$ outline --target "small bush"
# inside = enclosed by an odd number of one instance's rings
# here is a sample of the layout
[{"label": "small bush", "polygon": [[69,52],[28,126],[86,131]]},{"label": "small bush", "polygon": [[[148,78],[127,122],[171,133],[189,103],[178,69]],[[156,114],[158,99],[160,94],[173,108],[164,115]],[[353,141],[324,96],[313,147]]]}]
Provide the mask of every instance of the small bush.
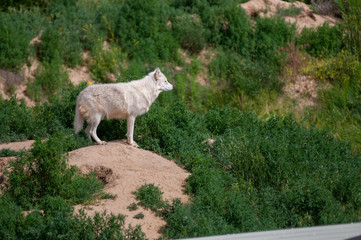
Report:
[{"label": "small bush", "polygon": [[69,76],[67,71],[62,65],[62,61],[57,53],[49,62],[44,62],[44,64],[38,68],[34,82],[29,82],[27,92],[28,96],[34,100],[40,102],[44,101],[46,99],[50,99],[63,88],[69,84]]},{"label": "small bush", "polygon": [[71,137],[59,133],[53,136],[50,136],[48,140],[43,142],[38,138],[29,152],[22,155],[15,161],[10,162],[12,169],[9,175],[9,179],[5,187],[5,191],[21,206],[28,207],[40,201],[45,196],[61,196],[68,199],[75,204],[79,203],[91,198],[92,194],[101,190],[102,186],[100,182],[96,180],[95,176],[80,177],[80,173],[76,171],[75,167],[68,168],[66,158],[64,154],[68,149],[72,141],[68,141]]},{"label": "small bush", "polygon": [[0,152],[0,157],[5,157],[18,156],[24,152],[22,151],[15,151],[8,148],[4,148],[6,149],[1,149]]},{"label": "small bush", "polygon": [[222,10],[221,15],[218,15],[218,20],[216,23],[219,29],[216,29],[221,33],[220,42],[221,45],[230,49],[238,53],[243,56],[249,56],[251,51],[255,47],[253,39],[253,33],[252,28],[247,15],[244,10],[240,7],[235,6],[236,2],[230,1],[231,3],[225,6]]},{"label": "small bush", "polygon": [[138,213],[138,214],[134,216],[134,218],[139,219],[143,219],[144,218],[144,214],[142,213]]},{"label": "small bush", "polygon": [[130,204],[127,208],[131,211],[134,211],[138,209],[138,207],[136,203],[134,203]]},{"label": "small bush", "polygon": [[143,206],[147,209],[151,209],[151,210],[155,211],[164,207],[165,203],[162,199],[162,194],[163,194],[158,187],[157,187],[153,184],[146,184],[141,187],[135,192],[133,193],[136,195],[136,199],[140,201],[139,202],[138,204]]},{"label": "small bush", "polygon": [[[235,53],[230,51],[224,51],[219,54],[219,56],[212,61],[209,67],[210,73],[217,79],[219,79],[220,87],[224,87],[224,92],[226,92],[225,97],[231,97],[229,93],[239,96],[242,96],[242,94],[253,95],[257,94],[262,88],[267,88],[277,90],[281,88],[280,83],[277,78],[277,70],[266,64],[261,62],[254,62]],[[230,100],[235,101],[231,98]]]},{"label": "small bush", "polygon": [[[86,87],[87,83],[82,83],[77,87],[69,86],[68,88],[62,89],[60,93],[57,94],[51,98],[51,103],[44,102],[43,104],[36,106],[32,109],[35,115],[38,126],[43,126],[46,130],[47,134],[52,134],[58,131],[63,131],[66,129],[73,129],[73,124],[75,113],[76,96]],[[79,142],[83,142],[84,139],[78,138]]]},{"label": "small bush", "polygon": [[80,40],[81,37],[78,30],[73,28],[75,27],[69,23],[67,19],[64,16],[57,21],[50,24],[43,32],[40,39],[41,41],[37,46],[37,54],[41,61],[49,63],[56,59],[61,62],[66,64],[71,67],[74,67],[82,62],[82,46]]},{"label": "small bush", "polygon": [[258,60],[265,61],[270,66],[275,67],[282,62],[282,55],[278,51],[280,47],[286,46],[287,43],[294,40],[296,28],[295,25],[292,25],[286,22],[281,18],[259,18],[255,19],[257,23],[255,27],[254,38],[254,48],[253,57]]},{"label": "small bush", "polygon": [[353,55],[347,51],[342,51],[333,58],[326,58],[321,60],[318,65],[315,73],[315,77],[321,80],[325,80],[351,93],[356,91],[356,94],[358,94],[359,85],[360,81],[359,77],[361,73],[361,65],[357,57]]},{"label": "small bush", "polygon": [[34,14],[28,13],[17,13],[19,12],[10,13],[0,12],[0,68],[3,68],[15,71],[17,71],[26,63],[31,52],[31,48],[30,43],[31,39],[37,34],[37,28],[41,23],[41,17]]},{"label": "small bush", "polygon": [[172,19],[171,22],[172,32],[178,41],[181,47],[186,50],[193,54],[197,54],[202,50],[205,45],[206,41],[205,36],[206,32],[199,17],[195,15],[180,15]]},{"label": "small bush", "polygon": [[[140,0],[125,1],[120,10],[115,33],[115,37],[119,43],[122,49],[128,53],[129,57],[149,62],[153,62],[157,60],[168,61],[177,59],[177,52],[178,46],[167,25],[167,18],[169,15],[169,5],[162,1],[154,1],[154,0],[145,2]],[[138,16],[135,19],[134,16]]]},{"label": "small bush", "polygon": [[17,141],[21,140],[34,138],[36,136],[43,136],[47,130],[43,127],[37,125],[36,121],[36,117],[32,110],[26,106],[24,102],[18,104],[16,99],[13,95],[9,100],[0,100],[0,142],[4,142]]},{"label": "small bush", "polygon": [[296,43],[303,46],[306,51],[310,54],[316,57],[322,56],[333,55],[341,51],[343,47],[342,39],[343,31],[343,26],[339,25],[332,27],[326,23],[319,27],[315,30],[311,28],[304,28],[301,33],[300,37],[296,39]]},{"label": "small bush", "polygon": [[282,17],[291,16],[295,16],[299,15],[302,11],[303,9],[292,5],[291,7],[287,8],[282,8],[278,6],[277,7],[277,16]]},{"label": "small bush", "polygon": [[110,44],[109,49],[104,49],[103,43],[98,45],[98,47],[94,48],[93,59],[91,64],[89,68],[92,74],[93,79],[100,82],[104,83],[111,82],[111,79],[109,79],[109,74],[111,73],[118,77],[122,70],[124,62],[126,56],[119,47],[111,45]]}]

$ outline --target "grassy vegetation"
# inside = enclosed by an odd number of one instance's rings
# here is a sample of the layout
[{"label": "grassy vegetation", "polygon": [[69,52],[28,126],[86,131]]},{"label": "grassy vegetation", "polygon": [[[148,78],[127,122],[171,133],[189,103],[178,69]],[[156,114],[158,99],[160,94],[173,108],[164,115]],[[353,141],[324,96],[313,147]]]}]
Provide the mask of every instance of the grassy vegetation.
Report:
[{"label": "grassy vegetation", "polygon": [[[89,218],[82,212],[74,214],[71,205],[89,201],[98,196],[102,186],[94,175],[83,176],[74,168],[66,168],[66,152],[90,144],[84,133],[73,135],[72,130],[76,97],[88,84],[70,85],[66,68],[87,65],[94,81],[102,83],[111,81],[110,73],[120,82],[140,78],[156,67],[160,67],[175,87],[174,91],[161,94],[147,114],[137,118],[134,137],[141,148],[152,150],[177,162],[191,173],[186,186],[191,199],[186,205],[177,200],[170,203],[162,200],[160,189],[153,185],[145,185],[135,193],[140,204],[156,211],[169,223],[163,230],[164,237],[181,238],[230,233],[361,221],[360,149],[361,145],[360,80],[361,71],[358,32],[360,24],[354,17],[360,15],[358,3],[350,1],[350,5],[341,6],[343,22],[333,28],[326,24],[316,29],[304,29],[301,33],[278,17],[269,19],[255,18],[253,23],[238,5],[241,1],[195,1],[73,0],[29,1],[6,1],[0,5],[0,68],[17,72],[33,58],[40,62],[35,78],[28,85],[27,94],[38,102],[35,107],[29,108],[13,96],[8,100],[0,99],[0,142],[37,139],[32,149],[28,152],[16,153],[6,150],[1,152],[1,156],[18,155],[18,159],[11,162],[12,168],[0,198],[0,238],[9,239],[59,238],[116,239],[130,238],[141,239],[145,237],[139,228],[124,228],[124,217],[102,214]],[[307,75],[321,86],[314,106],[300,111],[293,107],[299,103],[288,100],[283,91],[288,77],[295,74]],[[98,134],[101,139],[110,140],[122,138],[126,132],[126,121],[105,120],[100,124]],[[208,50],[210,57],[205,64],[200,56],[203,50]],[[202,74],[209,86],[202,86],[196,80]],[[36,35],[41,40],[37,43],[29,44]],[[292,9],[282,15],[295,14],[298,10]],[[209,146],[206,139],[215,139],[213,146]],[[89,59],[83,59],[84,50],[88,52]],[[22,214],[26,210],[31,210],[27,215]],[[135,203],[129,208],[137,209]]]}]

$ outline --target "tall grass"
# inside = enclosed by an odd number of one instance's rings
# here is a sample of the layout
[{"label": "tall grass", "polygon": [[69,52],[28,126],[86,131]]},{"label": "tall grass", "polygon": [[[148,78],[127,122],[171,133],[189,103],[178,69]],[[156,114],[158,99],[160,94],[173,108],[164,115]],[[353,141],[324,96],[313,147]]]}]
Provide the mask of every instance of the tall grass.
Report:
[{"label": "tall grass", "polygon": [[346,44],[348,49],[355,54],[360,57],[361,53],[361,39],[360,35],[361,27],[361,21],[360,17],[361,11],[361,2],[356,0],[351,0],[347,1],[337,0],[337,2],[340,8],[342,13],[342,17],[344,24],[345,28],[344,35],[344,40]]}]

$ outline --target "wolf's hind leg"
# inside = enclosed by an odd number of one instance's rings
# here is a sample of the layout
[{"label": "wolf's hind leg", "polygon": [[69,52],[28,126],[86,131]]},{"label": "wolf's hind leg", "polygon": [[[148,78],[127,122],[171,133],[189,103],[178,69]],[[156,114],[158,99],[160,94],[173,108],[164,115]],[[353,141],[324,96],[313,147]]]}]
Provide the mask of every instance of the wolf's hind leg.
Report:
[{"label": "wolf's hind leg", "polygon": [[91,126],[91,125],[89,122],[85,130],[85,132],[89,140],[92,140],[90,132]]},{"label": "wolf's hind leg", "polygon": [[135,117],[133,116],[129,116],[127,120],[127,138],[128,144],[134,146],[134,147],[138,147],[137,143],[133,140],[134,126],[135,121]]},{"label": "wolf's hind leg", "polygon": [[89,132],[93,139],[100,145],[105,145],[106,143],[105,141],[101,141],[98,137],[96,131],[99,124],[101,120],[101,117],[99,116],[96,117],[91,120],[93,120],[91,124],[90,122],[90,128]]}]

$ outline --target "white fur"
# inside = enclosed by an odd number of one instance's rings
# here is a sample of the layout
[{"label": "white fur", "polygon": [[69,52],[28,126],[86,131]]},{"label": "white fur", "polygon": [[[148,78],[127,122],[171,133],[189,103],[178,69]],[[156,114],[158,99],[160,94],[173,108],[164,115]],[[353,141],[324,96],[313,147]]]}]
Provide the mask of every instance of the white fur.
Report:
[{"label": "white fur", "polygon": [[98,144],[105,144],[106,142],[100,140],[96,133],[97,128],[101,120],[105,118],[110,119],[127,119],[127,140],[130,145],[137,146],[133,139],[134,126],[135,118],[147,112],[151,105],[162,91],[169,91],[173,89],[173,85],[168,82],[166,77],[158,68],[140,80],[136,80],[126,83],[104,84],[97,84],[91,85],[84,89],[78,96],[76,102],[76,110],[74,122],[74,128],[76,133],[82,130],[84,121],[85,119],[87,121],[88,125],[85,131],[89,139],[93,138]]}]

